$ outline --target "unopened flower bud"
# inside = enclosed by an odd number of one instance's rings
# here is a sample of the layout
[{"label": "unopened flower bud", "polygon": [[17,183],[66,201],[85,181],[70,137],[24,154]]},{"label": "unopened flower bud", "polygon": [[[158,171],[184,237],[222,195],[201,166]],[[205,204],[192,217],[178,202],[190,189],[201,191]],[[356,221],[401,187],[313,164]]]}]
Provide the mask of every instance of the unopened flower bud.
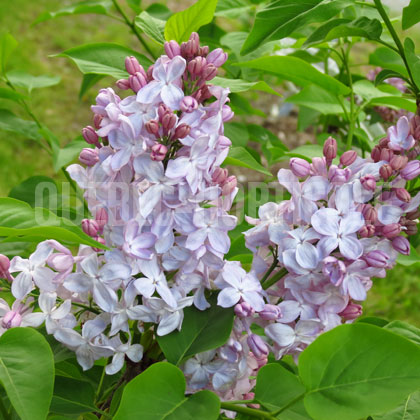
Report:
[{"label": "unopened flower bud", "polygon": [[324,176],[324,178],[327,174],[327,168],[326,161],[324,157],[315,157],[312,159],[311,170],[311,174],[317,176]]},{"label": "unopened flower bud", "polygon": [[119,89],[123,90],[127,90],[131,88],[130,83],[128,79],[120,79],[116,81],[116,85]]},{"label": "unopened flower bud", "polygon": [[89,144],[95,145],[100,147],[100,145],[98,140],[99,138],[93,127],[89,126],[88,126],[82,129],[82,135],[85,141]]},{"label": "unopened flower bud", "polygon": [[203,69],[206,65],[206,60],[204,57],[198,56],[197,57],[189,62],[187,66],[189,73],[195,78],[196,78],[202,74]]},{"label": "unopened flower bud", "polygon": [[99,114],[94,114],[93,122],[96,129],[102,128],[101,127],[101,121],[103,120],[103,116]]},{"label": "unopened flower bud", "polygon": [[291,158],[289,163],[291,171],[292,171],[295,176],[300,177],[305,177],[309,175],[310,171],[310,164],[306,160],[299,158]]},{"label": "unopened flower bud", "polygon": [[136,93],[143,87],[147,84],[147,82],[146,78],[142,73],[138,72],[133,75],[130,75],[129,79],[129,84],[131,89]]},{"label": "unopened flower bud", "polygon": [[177,56],[181,55],[181,48],[179,44],[176,41],[172,40],[168,42],[165,42],[164,47],[166,54],[170,59],[175,58],[173,57]]},{"label": "unopened flower bud", "polygon": [[227,61],[228,55],[221,48],[217,48],[209,53],[207,57],[207,61],[208,63],[212,63],[215,67],[220,67]]},{"label": "unopened flower bud", "polygon": [[225,136],[219,136],[218,139],[217,143],[218,147],[222,148],[226,148],[231,146],[232,144],[231,140]]},{"label": "unopened flower bud", "polygon": [[405,232],[408,236],[412,236],[417,234],[418,231],[417,222],[412,220],[407,220],[404,222]]},{"label": "unopened flower bud", "polygon": [[[92,238],[97,242],[103,245],[105,245],[105,239],[99,236]],[[101,250],[102,249],[98,248],[93,247],[92,249],[96,252],[100,252]]]},{"label": "unopened flower bud", "polygon": [[203,68],[202,73],[202,78],[207,81],[209,81],[213,79],[213,78],[217,76],[217,68],[212,64],[208,64]]},{"label": "unopened flower bud", "polygon": [[392,241],[392,245],[395,250],[400,253],[404,255],[409,255],[410,253],[410,244],[408,240],[408,239],[403,236],[396,236]]},{"label": "unopened flower bud", "polygon": [[245,302],[242,302],[235,305],[234,310],[235,314],[240,318],[243,318],[252,316],[254,313],[254,311],[249,303]]},{"label": "unopened flower bud", "polygon": [[328,161],[332,161],[337,155],[337,143],[335,139],[331,137],[329,137],[325,142],[323,148],[323,153],[327,160]]},{"label": "unopened flower bud", "polygon": [[148,82],[153,80],[153,75],[154,65],[150,65],[146,73],[146,79]]},{"label": "unopened flower bud", "polygon": [[84,148],[81,152],[79,156],[79,161],[83,164],[90,167],[95,165],[99,160],[98,151],[98,149],[96,149]]},{"label": "unopened flower bud", "polygon": [[282,314],[280,308],[276,305],[269,304],[265,304],[263,310],[258,313],[258,314],[261,319],[269,321],[270,320],[276,320],[282,317]]},{"label": "unopened flower bud", "polygon": [[180,108],[182,112],[190,113],[197,109],[198,107],[198,103],[196,99],[190,96],[185,96],[182,100],[180,104]]},{"label": "unopened flower bud", "polygon": [[22,317],[20,313],[16,311],[8,311],[4,316],[2,320],[2,327],[6,329],[8,329],[20,326],[22,321]]},{"label": "unopened flower bud", "polygon": [[9,279],[10,277],[9,271],[10,265],[10,261],[8,257],[2,254],[0,254],[0,278],[5,279]]},{"label": "unopened flower bud", "polygon": [[222,194],[223,196],[227,196],[231,194],[235,189],[237,186],[237,180],[236,176],[233,175],[228,177],[222,186]]},{"label": "unopened flower bud", "polygon": [[394,190],[397,198],[402,201],[406,203],[410,202],[411,198],[411,196],[409,192],[404,188],[397,188]]},{"label": "unopened flower bud", "polygon": [[203,46],[199,48],[198,55],[205,57],[209,54],[209,47],[207,46]]},{"label": "unopened flower bud", "polygon": [[145,125],[146,131],[150,134],[157,136],[159,135],[159,125],[158,121],[154,120],[150,120],[145,123]]},{"label": "unopened flower bud", "polygon": [[257,359],[260,359],[267,356],[269,354],[269,350],[267,344],[263,341],[261,337],[255,334],[250,334],[247,339],[247,343],[251,351]]},{"label": "unopened flower bud", "polygon": [[82,226],[83,231],[88,235],[92,237],[96,237],[98,234],[99,228],[98,224],[96,220],[88,219],[83,219],[81,224]]},{"label": "unopened flower bud", "polygon": [[175,130],[174,137],[176,139],[182,139],[189,135],[191,128],[188,124],[183,123],[179,125],[178,125]]},{"label": "unopened flower bud", "polygon": [[162,144],[156,143],[158,144],[153,145],[151,149],[152,149],[151,155],[151,159],[155,161],[163,161],[166,155],[168,150],[166,146]]},{"label": "unopened flower bud", "polygon": [[419,219],[420,217],[420,212],[419,210],[415,210],[415,211],[410,212],[406,214],[407,219],[414,220]]},{"label": "unopened flower bud", "polygon": [[328,172],[328,176],[331,182],[332,182],[339,185],[344,183],[348,181],[348,180],[351,175],[351,170],[348,168],[343,169],[339,168],[335,165],[332,165],[329,170]]},{"label": "unopened flower bud", "polygon": [[360,181],[364,189],[368,190],[369,191],[375,191],[376,187],[376,181],[374,176],[369,174],[360,178]]},{"label": "unopened flower bud", "polygon": [[375,233],[375,228],[372,224],[368,224],[364,226],[358,231],[358,232],[361,238],[365,238],[372,237]]},{"label": "unopened flower bud", "polygon": [[158,108],[158,113],[159,121],[162,121],[162,119],[166,113],[171,113],[172,111],[164,104],[160,104]]},{"label": "unopened flower bud", "polygon": [[223,105],[222,110],[222,118],[223,122],[226,122],[230,120],[234,117],[234,113],[231,108],[231,107],[227,105]]},{"label": "unopened flower bud", "polygon": [[387,225],[382,228],[382,233],[387,239],[391,239],[394,238],[400,234],[401,230],[401,225],[398,223],[393,223]]},{"label": "unopened flower bud", "polygon": [[389,139],[385,137],[386,138],[382,138],[379,142],[379,147],[382,148],[387,148],[389,143]]},{"label": "unopened flower bud", "polygon": [[394,155],[394,152],[391,150],[386,148],[381,150],[380,159],[381,160],[385,161],[390,162],[390,161]]},{"label": "unopened flower bud", "polygon": [[388,265],[389,255],[383,251],[379,250],[375,250],[367,253],[364,257],[364,259],[369,266],[377,268],[384,268]]},{"label": "unopened flower bud", "polygon": [[390,178],[393,172],[393,171],[392,167],[388,164],[385,164],[381,166],[379,172],[381,177],[386,181]]},{"label": "unopened flower bud", "polygon": [[226,180],[228,176],[228,171],[226,168],[216,167],[212,175],[212,180],[214,183],[222,185]]},{"label": "unopened flower bud", "polygon": [[371,205],[369,204],[365,204],[363,207],[362,211],[362,215],[364,216],[365,221],[374,224],[377,220],[378,214],[376,209]]},{"label": "unopened flower bud", "polygon": [[394,155],[390,161],[391,168],[398,171],[404,168],[408,162],[408,158],[407,156],[399,155]]},{"label": "unopened flower bud", "polygon": [[406,180],[411,180],[419,176],[420,174],[420,161],[418,160],[414,160],[409,162],[408,162],[406,166],[401,170],[400,175]]},{"label": "unopened flower bud", "polygon": [[161,123],[162,123],[162,126],[165,132],[168,132],[175,126],[177,119],[175,114],[169,112],[164,115],[163,115]]},{"label": "unopened flower bud", "polygon": [[352,320],[356,319],[361,316],[363,311],[361,305],[351,302],[350,302],[344,310],[337,315],[339,315],[347,320]]},{"label": "unopened flower bud", "polygon": [[341,165],[346,166],[353,164],[357,157],[357,152],[353,150],[348,150],[341,155],[340,160]]},{"label": "unopened flower bud", "polygon": [[128,56],[130,57],[126,57],[125,62],[125,67],[127,71],[130,75],[134,75],[138,72],[143,72],[144,74],[144,70],[143,68],[138,61],[136,57],[132,56]]},{"label": "unopened flower bud", "polygon": [[374,162],[378,162],[380,161],[381,153],[381,148],[379,146],[375,146],[372,150],[371,153],[371,157]]},{"label": "unopened flower bud", "polygon": [[95,215],[95,219],[97,223],[99,228],[99,232],[102,233],[103,229],[108,222],[108,215],[107,211],[103,208],[99,208],[96,212]]},{"label": "unopened flower bud", "polygon": [[61,253],[54,253],[49,256],[47,260],[47,264],[53,269],[56,271],[61,272],[71,271],[74,264],[74,259],[72,255]]}]

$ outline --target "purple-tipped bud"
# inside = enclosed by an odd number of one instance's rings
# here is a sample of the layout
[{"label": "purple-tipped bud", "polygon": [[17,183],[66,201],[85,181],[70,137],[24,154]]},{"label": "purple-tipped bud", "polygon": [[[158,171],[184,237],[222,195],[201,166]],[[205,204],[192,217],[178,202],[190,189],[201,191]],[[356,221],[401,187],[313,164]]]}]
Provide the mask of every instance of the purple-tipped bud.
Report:
[{"label": "purple-tipped bud", "polygon": [[385,161],[390,162],[393,156],[394,156],[394,152],[391,150],[386,148],[381,150],[380,159],[381,160]]},{"label": "purple-tipped bud", "polygon": [[245,302],[241,302],[241,303],[236,304],[234,308],[235,315],[239,317],[240,318],[244,318],[252,316],[254,313],[254,311],[249,303]]},{"label": "purple-tipped bud", "polygon": [[199,34],[196,32],[192,32],[189,38],[190,41],[193,41],[197,43],[198,45],[200,42]]},{"label": "purple-tipped bud", "polygon": [[176,41],[172,40],[168,42],[165,42],[164,47],[166,54],[170,59],[174,58],[176,56],[180,56],[181,54],[181,48],[179,44]]},{"label": "purple-tipped bud", "polygon": [[388,239],[392,239],[396,237],[400,234],[401,230],[401,225],[398,223],[393,223],[391,224],[385,225],[382,229],[382,234]]},{"label": "purple-tipped bud", "polygon": [[150,134],[157,136],[159,135],[159,125],[158,121],[154,120],[150,120],[145,123],[145,125],[146,131]]},{"label": "purple-tipped bud", "polygon": [[420,174],[420,161],[418,160],[415,160],[408,162],[406,166],[402,169],[400,173],[402,177],[406,180],[411,180],[419,176]]},{"label": "purple-tipped bud", "polygon": [[348,150],[341,155],[340,160],[341,165],[346,166],[353,164],[357,157],[357,152],[353,150]]},{"label": "purple-tipped bud", "polygon": [[171,112],[167,112],[162,118],[162,126],[165,132],[169,132],[175,125],[177,120],[176,115]]},{"label": "purple-tipped bud", "polygon": [[162,121],[163,116],[167,113],[171,113],[171,110],[166,105],[162,104],[158,106],[158,113],[159,121]]},{"label": "purple-tipped bud", "polygon": [[375,191],[376,187],[376,181],[374,176],[369,174],[360,178],[360,181],[364,189],[368,190],[369,191]]},{"label": "purple-tipped bud", "polygon": [[420,211],[418,210],[417,210],[407,213],[406,218],[411,220],[415,220],[420,218]]},{"label": "purple-tipped bud", "polygon": [[323,148],[323,153],[327,161],[332,161],[337,155],[337,142],[334,138],[330,137],[325,141]]},{"label": "purple-tipped bud", "polygon": [[116,85],[119,89],[123,90],[127,90],[131,88],[130,83],[128,79],[120,79],[116,81]]},{"label": "purple-tipped bud", "polygon": [[228,55],[228,54],[224,52],[221,48],[217,48],[209,53],[207,57],[207,63],[211,63],[215,65],[213,66],[220,67],[227,61]]},{"label": "purple-tipped bud", "polygon": [[356,319],[361,316],[363,312],[362,307],[361,305],[350,302],[344,310],[337,315],[339,315],[347,320],[352,320]]},{"label": "purple-tipped bud", "polygon": [[270,304],[266,304],[263,309],[263,310],[258,313],[258,314],[261,319],[269,321],[270,320],[276,320],[281,318],[282,316],[281,310],[278,306]]},{"label": "purple-tipped bud", "polygon": [[300,177],[305,177],[309,175],[310,171],[310,164],[306,160],[299,158],[291,158],[289,164],[291,170],[295,176]]},{"label": "purple-tipped bud", "polygon": [[321,176],[327,176],[327,168],[326,161],[324,157],[314,157],[312,160],[311,169],[311,173],[312,175]]},{"label": "purple-tipped bud", "polygon": [[205,57],[209,54],[209,47],[207,46],[203,46],[199,48],[198,55]]},{"label": "purple-tipped bud", "polygon": [[152,149],[151,155],[151,159],[155,161],[163,161],[166,155],[168,150],[166,146],[162,144],[156,143],[158,144],[153,145],[151,149]]},{"label": "purple-tipped bud", "polygon": [[231,194],[235,189],[237,186],[237,180],[236,176],[232,175],[228,177],[222,186],[222,194],[223,196],[227,196]]},{"label": "purple-tipped bud", "polygon": [[346,267],[343,261],[339,260],[333,256],[329,256],[325,258],[324,257],[322,270],[324,275],[328,277],[333,285],[339,286],[342,282],[346,273]]},{"label": "purple-tipped bud", "polygon": [[379,142],[379,147],[382,148],[387,148],[389,143],[389,139],[385,137],[386,138],[382,138]]},{"label": "purple-tipped bud", "polygon": [[378,214],[377,210],[371,205],[369,204],[365,204],[364,206],[363,204],[362,215],[363,215],[366,222],[374,224],[377,220]]},{"label": "purple-tipped bud", "polygon": [[191,128],[188,124],[183,123],[179,125],[178,125],[175,130],[174,137],[176,139],[182,139],[189,135]]},{"label": "purple-tipped bud", "polygon": [[383,164],[385,165],[382,165],[379,171],[381,178],[386,181],[390,178],[393,172],[393,171],[392,167],[388,164]]},{"label": "purple-tipped bud", "polygon": [[402,169],[406,166],[408,162],[408,158],[407,156],[399,155],[394,155],[390,161],[391,168],[397,171]]},{"label": "purple-tipped bud", "polygon": [[98,151],[98,149],[96,149],[84,148],[81,152],[79,156],[79,161],[83,164],[90,167],[95,165],[99,160]]},{"label": "purple-tipped bud", "polygon": [[222,185],[226,180],[228,176],[228,171],[226,168],[216,167],[212,175],[212,180],[214,183]]},{"label": "purple-tipped bud", "polygon": [[198,34],[194,32],[194,33],[191,34],[189,41],[181,43],[181,55],[185,58],[189,58],[193,57],[198,54],[199,48],[199,38]]},{"label": "purple-tipped bud", "polygon": [[99,208],[96,212],[95,217],[95,219],[97,223],[99,228],[99,232],[102,233],[103,229],[108,222],[108,215],[107,211],[103,208]]},{"label": "purple-tipped bud", "polygon": [[417,222],[412,220],[405,220],[404,225],[405,229],[405,233],[409,236],[411,236],[416,235],[418,231]]},{"label": "purple-tipped bud", "polygon": [[138,72],[143,72],[144,74],[144,70],[143,68],[138,61],[136,57],[132,56],[128,56],[130,57],[126,57],[125,62],[125,67],[127,71],[130,75],[134,75]]},{"label": "purple-tipped bud", "polygon": [[153,80],[153,75],[154,65],[150,65],[146,73],[146,79],[148,82]]},{"label": "purple-tipped bud", "polygon": [[371,157],[374,162],[379,162],[380,160],[381,152],[381,148],[379,146],[375,146],[372,150],[371,153]]},{"label": "purple-tipped bud", "polygon": [[[99,243],[103,245],[105,245],[105,239],[99,236],[92,238]],[[98,248],[93,247],[92,249],[96,252],[100,252],[101,250],[102,249]]]},{"label": "purple-tipped bud", "polygon": [[6,329],[8,329],[20,326],[22,321],[22,317],[20,313],[16,311],[10,311],[5,314],[5,315],[2,320],[2,327]]},{"label": "purple-tipped bud", "polygon": [[411,196],[409,192],[404,188],[397,188],[394,190],[397,198],[402,201],[406,203],[409,203],[411,199]]},{"label": "purple-tipped bud", "polygon": [[392,245],[395,250],[400,253],[404,255],[409,255],[410,253],[410,244],[408,240],[408,239],[403,236],[396,236],[392,241]]},{"label": "purple-tipped bud", "polygon": [[363,226],[358,232],[358,233],[361,238],[365,238],[372,237],[375,233],[376,229],[374,228],[376,227],[371,224],[370,224]]},{"label": "purple-tipped bud", "polygon": [[99,114],[94,114],[93,122],[96,129],[102,128],[101,127],[101,123],[103,119],[103,116]]},{"label": "purple-tipped bud", "polygon": [[100,145],[98,141],[99,138],[93,127],[89,126],[88,126],[82,129],[82,135],[85,141],[89,144],[100,146]]},{"label": "purple-tipped bud", "polygon": [[180,104],[180,108],[182,112],[189,113],[190,113],[197,109],[198,107],[198,103],[196,99],[190,96],[185,96],[182,100]]},{"label": "purple-tipped bud", "polygon": [[0,254],[0,278],[5,279],[9,279],[10,277],[9,271],[10,265],[10,261],[8,257],[2,254]]},{"label": "purple-tipped bud", "polygon": [[207,63],[206,58],[199,56],[197,56],[197,57],[189,62],[187,66],[189,73],[195,78],[196,78],[201,75],[202,72]]},{"label": "purple-tipped bud", "polygon": [[202,78],[207,81],[209,81],[213,79],[213,78],[217,76],[217,68],[212,64],[207,64],[204,68],[202,72]]},{"label": "purple-tipped bud", "polygon": [[375,250],[367,253],[364,257],[364,259],[369,266],[377,268],[384,268],[388,265],[389,255],[383,251],[379,250]]},{"label": "purple-tipped bud", "polygon": [[129,84],[131,89],[136,93],[143,87],[147,84],[147,82],[146,78],[142,73],[138,72],[134,75],[130,75],[129,79]]},{"label": "purple-tipped bud", "polygon": [[269,351],[267,344],[263,341],[261,337],[255,334],[250,334],[247,339],[247,343],[251,351],[257,359],[260,359],[264,357],[268,357]]},{"label": "purple-tipped bud", "polygon": [[219,136],[217,143],[217,146],[221,148],[226,148],[231,146],[232,144],[231,140],[225,136]]},{"label": "purple-tipped bud", "polygon": [[96,220],[88,219],[83,219],[81,224],[82,226],[83,231],[88,235],[92,237],[96,237],[98,234],[99,228],[98,224]]},{"label": "purple-tipped bud", "polygon": [[223,105],[222,110],[222,118],[223,122],[226,122],[230,120],[234,117],[234,113],[231,108],[231,107],[227,105]]}]

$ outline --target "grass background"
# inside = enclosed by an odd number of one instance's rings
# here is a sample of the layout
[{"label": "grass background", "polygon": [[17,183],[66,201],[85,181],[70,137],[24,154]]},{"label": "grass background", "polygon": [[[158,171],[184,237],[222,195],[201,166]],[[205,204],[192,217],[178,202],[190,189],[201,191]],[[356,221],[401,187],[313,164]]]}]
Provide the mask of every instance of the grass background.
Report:
[{"label": "grass background", "polygon": [[[80,15],[72,17],[63,17],[31,26],[32,23],[41,12],[48,10],[56,10],[72,2],[53,0],[0,0],[0,31],[9,31],[19,41],[19,46],[10,60],[9,69],[24,70],[35,75],[47,74],[61,76],[61,81],[58,85],[48,88],[33,90],[31,106],[37,117],[55,133],[63,146],[80,134],[81,128],[91,123],[90,105],[94,102],[97,89],[111,85],[111,79],[103,79],[79,102],[78,95],[81,79],[81,75],[73,63],[64,58],[48,58],[52,55],[71,47],[90,42],[114,42],[140,50],[137,39],[130,33],[128,28],[119,22],[103,16],[95,15]],[[398,266],[391,270],[385,279],[374,279],[374,284],[364,305],[364,314],[369,315],[404,320],[420,327],[419,309],[420,305],[420,278],[418,268]],[[0,131],[0,196],[7,196],[11,188],[32,175],[47,175],[59,180],[63,179],[62,175],[54,173],[49,155],[33,142],[20,138],[13,134]],[[0,100],[0,108],[10,108],[23,118],[28,118],[19,109],[11,106],[9,102]],[[182,1],[184,7],[193,2]],[[178,2],[175,7],[181,7]]]}]

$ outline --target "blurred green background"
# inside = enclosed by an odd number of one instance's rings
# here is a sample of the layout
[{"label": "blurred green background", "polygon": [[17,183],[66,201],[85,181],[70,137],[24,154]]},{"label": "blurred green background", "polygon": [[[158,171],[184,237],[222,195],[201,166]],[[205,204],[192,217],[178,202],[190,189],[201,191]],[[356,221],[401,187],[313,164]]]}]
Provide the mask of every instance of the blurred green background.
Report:
[{"label": "blurred green background", "polygon": [[[44,11],[53,11],[71,3],[57,0],[0,0],[0,31],[9,31],[19,41],[19,46],[10,60],[10,69],[27,71],[34,75],[46,74],[60,76],[62,81],[54,87],[34,90],[30,104],[36,116],[56,134],[63,146],[80,134],[81,128],[92,123],[90,109],[99,88],[111,85],[111,79],[103,78],[80,102],[78,95],[81,79],[81,75],[76,66],[64,58],[49,58],[49,56],[80,44],[94,42],[114,42],[136,49],[141,49],[136,38],[130,33],[128,28],[119,22],[103,16],[95,15],[80,15],[72,17],[64,17],[31,26],[32,22]],[[385,279],[374,279],[373,287],[364,306],[364,314],[392,319],[405,320],[420,327],[419,309],[420,305],[420,277],[418,268],[397,266],[388,275]],[[2,153],[0,153],[0,196],[7,196],[11,188],[32,175],[44,175],[51,176],[58,180],[65,179],[62,175],[54,173],[49,155],[33,142],[0,130],[0,141]],[[10,106],[10,102],[0,101],[0,108],[9,108],[23,118],[28,118],[19,109]],[[187,7],[194,1],[184,1],[167,4],[172,10]],[[291,130],[296,126],[292,123]]]}]

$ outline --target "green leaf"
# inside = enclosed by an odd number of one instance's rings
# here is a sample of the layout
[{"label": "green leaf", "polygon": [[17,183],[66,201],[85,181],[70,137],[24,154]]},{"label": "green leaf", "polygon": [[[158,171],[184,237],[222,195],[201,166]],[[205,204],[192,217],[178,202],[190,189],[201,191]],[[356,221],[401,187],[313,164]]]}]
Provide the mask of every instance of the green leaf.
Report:
[{"label": "green leaf", "polygon": [[420,391],[416,391],[408,396],[400,405],[391,411],[387,413],[379,415],[374,415],[372,420],[417,420],[420,412]]},{"label": "green leaf", "polygon": [[219,0],[216,7],[215,16],[221,16],[231,18],[237,18],[241,16],[250,10],[252,6],[244,0]]},{"label": "green leaf", "polygon": [[267,169],[257,162],[254,158],[247,150],[242,147],[232,147],[229,152],[228,157],[224,160],[224,165],[229,165],[243,167],[255,170],[268,176],[273,176]]},{"label": "green leaf", "polygon": [[88,382],[67,377],[61,376],[55,376],[54,392],[51,404],[50,411],[57,414],[78,415],[83,413],[95,411],[96,409],[94,402],[94,389]]},{"label": "green leaf", "polygon": [[324,74],[300,58],[288,56],[272,56],[270,57],[265,57],[245,62],[237,63],[238,66],[256,69],[271,73],[279,77],[293,82],[304,87],[313,84],[317,85],[332,93],[338,95],[350,93],[350,90],[347,86],[330,76]]},{"label": "green leaf", "polygon": [[152,3],[151,5],[146,8],[146,12],[153,17],[161,20],[165,20],[166,21],[172,14],[171,10],[169,10],[167,6],[163,4],[157,3]]},{"label": "green leaf", "polygon": [[374,84],[368,80],[364,79],[356,81],[353,85],[353,89],[356,94],[360,96],[364,99],[369,101],[369,100],[382,97],[389,96],[389,93],[384,92],[374,86]]},{"label": "green leaf", "polygon": [[13,100],[13,101],[18,102],[23,99],[26,98],[21,94],[20,93],[8,88],[0,88],[0,99],[4,99]]},{"label": "green leaf", "polygon": [[257,90],[262,91],[273,94],[279,96],[283,96],[277,92],[269,86],[266,82],[262,81],[254,82],[249,82],[244,80],[238,79],[229,79],[220,77],[216,77],[212,80],[212,84],[220,86],[225,88],[229,88],[231,92],[235,93],[236,92],[241,92],[251,90]]},{"label": "green leaf", "polygon": [[375,86],[376,86],[384,82],[389,78],[400,78],[407,81],[407,80],[402,74],[392,70],[386,69],[384,69],[379,72],[376,76],[375,81]]},{"label": "green leaf", "polygon": [[198,353],[216,348],[224,344],[227,340],[231,332],[233,324],[233,312],[232,308],[226,309],[216,305],[216,298],[215,296],[210,299],[211,307],[202,312],[194,307],[188,307],[184,309],[184,319],[182,325],[181,331],[175,331],[169,334],[162,336],[157,336],[158,343],[169,362],[178,365],[188,358]]},{"label": "green leaf", "polygon": [[404,8],[402,14],[402,29],[405,30],[416,24],[416,23],[420,22],[420,12],[419,14],[420,6],[420,0],[411,0],[409,5],[405,7]]},{"label": "green leaf", "polygon": [[298,146],[298,147],[290,151],[285,153],[285,156],[287,156],[287,158],[292,157],[299,157],[311,162],[312,158],[317,157],[322,157],[323,155],[323,147],[317,144],[310,144],[308,145]]},{"label": "green leaf", "polygon": [[384,328],[389,330],[408,339],[414,343],[420,346],[420,329],[408,323],[401,321],[396,320],[389,323],[384,326]]},{"label": "green leaf", "polygon": [[107,15],[109,11],[112,6],[112,0],[90,0],[88,1],[82,1],[62,8],[56,11],[52,12],[47,11],[42,13],[33,23],[32,25],[59,17],[64,16],[82,14],[98,14]]},{"label": "green leaf", "polygon": [[225,124],[224,129],[224,135],[229,138],[234,146],[239,146],[244,147],[248,144],[249,136],[248,131],[246,125],[236,122],[230,122]]},{"label": "green leaf", "polygon": [[53,356],[49,346],[40,333],[31,328],[13,328],[6,331],[0,338],[0,380],[14,408],[22,420],[45,420],[48,413],[53,391],[54,375],[54,365]]},{"label": "green leaf", "polygon": [[[40,207],[49,208],[50,204],[57,206],[57,186],[54,180],[45,176],[34,176],[25,180],[21,183],[12,188],[9,194],[9,197],[26,202],[32,207]],[[50,200],[54,197],[53,201]]]},{"label": "green leaf", "polygon": [[92,44],[86,44],[69,49],[59,54],[54,55],[54,57],[66,57],[72,60],[83,74],[97,74],[108,75],[118,79],[128,77],[128,73],[126,72],[124,63],[127,56],[135,56],[143,66],[148,67],[153,63],[145,56],[125,47],[116,44],[108,43],[94,43]]},{"label": "green leaf", "polygon": [[143,11],[140,15],[136,17],[135,22],[136,26],[137,26],[148,36],[159,44],[163,45],[165,42],[164,32],[166,23],[164,20],[158,19],[152,16],[145,11]]},{"label": "green leaf", "polygon": [[363,323],[357,323],[340,326],[320,336],[299,356],[299,375],[307,390],[304,402],[308,414],[315,420],[355,420],[364,418],[370,414],[390,410],[399,404],[402,399],[420,387],[420,348],[406,339],[379,327]]},{"label": "green leaf", "polygon": [[30,74],[23,71],[15,70],[17,71],[11,71],[7,73],[7,78],[11,81],[13,85],[26,89],[30,93],[35,88],[41,88],[53,86],[59,83],[61,79],[59,76],[47,76],[49,75],[34,76]]},{"label": "green leaf", "polygon": [[184,394],[186,386],[184,376],[181,370],[170,364],[161,362],[154,364],[127,384],[124,389],[122,399],[114,420],[138,420],[140,415],[142,420],[218,420],[220,407],[220,400],[215,394],[209,391],[198,391],[187,398]]},{"label": "green leaf", "polygon": [[417,251],[412,245],[410,248],[410,253],[409,255],[405,255],[399,254],[397,258],[397,263],[402,265],[405,266],[409,266],[413,265],[418,264],[420,263],[420,256]]},{"label": "green leaf", "polygon": [[366,17],[362,17],[353,21],[349,21],[345,19],[336,19],[328,22],[317,29],[307,40],[304,45],[313,45],[321,42],[325,42],[344,37],[361,37],[373,40],[377,40],[380,38],[382,31],[382,25],[378,19],[370,19]]},{"label": "green leaf", "polygon": [[16,133],[25,137],[39,142],[41,139],[38,129],[37,125],[32,121],[24,120],[18,117],[8,110],[4,109],[0,109],[0,130],[3,130]]},{"label": "green leaf", "polygon": [[399,54],[392,50],[386,47],[375,48],[375,51],[369,55],[369,64],[381,67],[385,69],[389,69],[401,74],[408,78],[408,74],[403,61]]},{"label": "green leaf", "polygon": [[168,20],[165,27],[164,33],[166,41],[174,40],[180,43],[180,42],[187,41],[191,33],[198,31],[199,28],[211,22],[216,8],[217,0],[199,0],[188,8],[171,16]]},{"label": "green leaf", "polygon": [[386,106],[395,109],[399,110],[400,109],[404,109],[414,113],[416,112],[417,108],[415,100],[410,99],[396,96],[382,96],[384,97],[370,99],[369,105]]},{"label": "green leaf", "polygon": [[0,73],[5,75],[6,71],[6,67],[9,59],[12,53],[16,48],[18,44],[18,43],[11,34],[7,33],[4,33],[0,38]]},{"label": "green leaf", "polygon": [[268,411],[275,412],[283,408],[282,416],[277,418],[291,419],[300,418],[294,416],[295,406],[293,405],[288,409],[285,408],[294,401],[298,397],[305,393],[305,388],[297,376],[284,367],[277,363],[271,363],[261,368],[258,373],[255,394],[255,399],[265,407]]},{"label": "green leaf", "polygon": [[271,145],[281,149],[284,151],[288,150],[287,146],[274,134],[270,131],[260,125],[254,124],[248,124],[247,126],[249,134],[252,140],[264,145],[270,144]]},{"label": "green leaf", "polygon": [[91,88],[104,77],[104,75],[98,74],[84,74],[82,80],[78,96],[80,101],[90,88]]},{"label": "green leaf", "polygon": [[415,54],[415,44],[411,38],[406,38],[404,42],[404,49],[409,68],[410,68],[413,80],[419,90],[420,88],[420,57]]},{"label": "green leaf", "polygon": [[241,55],[246,54],[256,49],[264,42],[281,39],[286,37],[296,30],[303,26],[311,23],[322,22],[326,21],[340,12],[347,6],[352,4],[353,2],[349,0],[308,0],[304,1],[294,0],[275,0],[270,3],[263,9],[258,12],[252,29],[241,50]]},{"label": "green leaf", "polygon": [[63,148],[59,148],[55,150],[54,149],[53,160],[54,169],[57,173],[62,167],[64,167],[75,159],[80,153],[83,148],[90,147],[81,136],[79,136],[73,140],[69,143]]},{"label": "green leaf", "polygon": [[39,240],[54,239],[73,244],[84,244],[96,247],[102,249],[106,248],[87,235],[77,226],[69,220],[57,216],[49,210],[41,208],[31,208],[29,204],[12,198],[0,198],[0,236],[39,241]]},{"label": "green leaf", "polygon": [[367,323],[370,324],[375,325],[379,327],[383,327],[389,323],[389,321],[385,319],[377,317],[369,316],[365,316],[367,317],[362,317],[357,319],[355,322]]}]

